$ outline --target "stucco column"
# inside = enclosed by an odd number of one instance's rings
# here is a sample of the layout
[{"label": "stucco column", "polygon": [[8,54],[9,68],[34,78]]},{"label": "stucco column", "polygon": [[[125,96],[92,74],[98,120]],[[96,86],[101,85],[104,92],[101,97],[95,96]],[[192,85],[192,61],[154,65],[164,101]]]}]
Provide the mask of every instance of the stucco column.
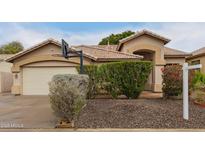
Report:
[{"label": "stucco column", "polygon": [[153,81],[153,91],[156,92],[162,92],[162,68],[164,68],[164,65],[154,65],[153,70],[153,76],[154,80]]},{"label": "stucco column", "polygon": [[19,95],[20,93],[20,89],[21,85],[20,80],[20,72],[13,72],[13,84],[11,89],[11,93],[15,95]]},{"label": "stucco column", "polygon": [[159,50],[155,52],[154,59],[153,74],[153,88],[152,86],[153,92],[162,92],[162,68],[164,68],[165,62],[163,54],[163,50]]}]

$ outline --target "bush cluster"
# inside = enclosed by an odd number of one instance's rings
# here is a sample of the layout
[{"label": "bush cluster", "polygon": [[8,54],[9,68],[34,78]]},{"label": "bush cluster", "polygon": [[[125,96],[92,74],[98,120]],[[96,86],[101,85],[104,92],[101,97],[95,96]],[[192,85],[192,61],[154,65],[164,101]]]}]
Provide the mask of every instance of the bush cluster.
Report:
[{"label": "bush cluster", "polygon": [[182,80],[183,76],[182,78],[183,73],[182,70],[182,66],[180,65],[166,65],[162,71],[163,72],[162,77],[163,81],[163,85],[162,90],[165,98],[167,98],[171,96],[178,96],[182,94],[182,86],[183,78]]},{"label": "bush cluster", "polygon": [[196,103],[203,104],[205,103],[205,74],[202,73],[198,71],[197,70],[194,74],[192,81],[192,87],[191,96],[192,98]]},{"label": "bush cluster", "polygon": [[195,89],[205,86],[205,74],[202,73],[198,71],[197,72],[196,71],[192,80],[192,84],[194,89]]},{"label": "bush cluster", "polygon": [[144,88],[144,87],[152,68],[152,66],[151,62],[141,61],[129,61],[125,62],[114,62],[102,64],[97,67],[96,65],[84,66],[85,73],[88,74],[90,79],[89,90],[92,94],[92,96],[97,94],[99,90],[98,89],[102,90],[103,89],[104,90],[114,98],[116,98],[120,95],[122,94],[128,97],[129,98],[137,98],[141,92]]},{"label": "bush cluster", "polygon": [[86,104],[86,98],[88,83],[89,80],[87,75],[80,75],[69,74],[65,75],[55,75],[52,79],[52,80],[49,84],[49,95],[51,106],[55,114],[64,120],[69,122],[73,122],[74,118],[78,115],[81,110]]}]

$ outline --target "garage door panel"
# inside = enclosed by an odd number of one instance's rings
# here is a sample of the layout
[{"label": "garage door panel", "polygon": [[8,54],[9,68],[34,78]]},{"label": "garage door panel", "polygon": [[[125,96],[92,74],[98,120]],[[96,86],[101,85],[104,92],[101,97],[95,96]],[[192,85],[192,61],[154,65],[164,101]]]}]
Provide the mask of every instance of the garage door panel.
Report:
[{"label": "garage door panel", "polygon": [[23,68],[23,95],[48,95],[49,91],[49,87],[48,84],[51,80],[54,75],[61,74],[77,74],[77,71],[75,67],[33,67],[30,68]]}]

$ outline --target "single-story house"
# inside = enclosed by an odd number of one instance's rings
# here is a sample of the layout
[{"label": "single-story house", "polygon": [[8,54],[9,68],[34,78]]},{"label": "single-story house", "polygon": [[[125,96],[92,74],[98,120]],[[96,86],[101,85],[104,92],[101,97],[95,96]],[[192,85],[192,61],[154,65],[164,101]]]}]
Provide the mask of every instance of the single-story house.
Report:
[{"label": "single-story house", "polygon": [[[147,30],[142,30],[124,39],[120,40],[119,45],[85,45],[70,47],[74,51],[79,49],[83,51],[83,57],[85,65],[106,63],[115,61],[140,60],[148,60],[153,62],[153,69],[149,77],[148,81],[146,85],[146,90],[150,90],[154,92],[162,92],[162,74],[161,70],[165,65],[170,64],[183,64],[186,58],[191,55],[185,52],[178,50],[166,47],[165,45],[170,42],[170,39]],[[17,94],[28,95],[47,95],[49,91],[48,84],[54,74],[66,74],[71,73],[76,74],[77,72],[75,66],[79,65],[80,59],[77,57],[66,59],[61,55],[61,44],[57,41],[52,39],[48,39],[30,48],[18,53],[7,59],[7,62],[13,63],[11,70],[13,74],[13,79],[12,94],[19,95]]]},{"label": "single-story house", "polygon": [[[13,85],[11,90],[12,94],[33,95],[48,95],[49,91],[48,83],[55,74],[77,74],[77,71],[75,67],[79,65],[80,61],[78,57],[75,57],[67,59],[63,58],[61,52],[61,45],[59,42],[52,39],[47,40],[42,42],[30,48],[16,54],[6,61],[13,63],[12,71],[13,75]],[[114,51],[108,51],[104,49],[93,47],[89,47],[84,45],[78,47],[83,50],[83,61],[84,65],[88,65],[98,63],[102,63],[115,61],[132,60],[137,60],[142,59],[142,56],[126,53],[121,53]],[[76,49],[71,49],[74,50]]]}]

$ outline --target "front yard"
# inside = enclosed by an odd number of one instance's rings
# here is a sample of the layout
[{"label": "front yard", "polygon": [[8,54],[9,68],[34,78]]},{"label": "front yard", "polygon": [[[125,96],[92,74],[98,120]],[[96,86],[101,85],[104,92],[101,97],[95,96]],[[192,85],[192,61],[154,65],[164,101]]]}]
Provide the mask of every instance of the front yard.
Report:
[{"label": "front yard", "polygon": [[143,99],[131,100],[123,99],[119,100],[105,99],[95,99],[97,100],[92,100],[88,103],[87,107],[83,109],[79,117],[79,119],[76,125],[80,128],[205,128],[205,109],[199,107],[190,103],[190,117],[189,121],[183,120],[182,115],[182,100],[174,100],[152,99]]},{"label": "front yard", "polygon": [[[205,109],[197,106],[190,103],[190,120],[188,121],[183,120],[182,115],[182,101],[180,100],[147,99],[135,99],[131,100],[125,99],[92,99],[94,100],[89,100],[87,105],[80,113],[78,122],[76,124],[77,127],[82,128],[205,128]],[[50,106],[49,100],[47,96],[17,96],[7,95],[5,96],[0,96],[0,123],[9,124],[23,124],[24,128],[54,128],[56,123],[58,119],[53,115],[52,110]]]}]

